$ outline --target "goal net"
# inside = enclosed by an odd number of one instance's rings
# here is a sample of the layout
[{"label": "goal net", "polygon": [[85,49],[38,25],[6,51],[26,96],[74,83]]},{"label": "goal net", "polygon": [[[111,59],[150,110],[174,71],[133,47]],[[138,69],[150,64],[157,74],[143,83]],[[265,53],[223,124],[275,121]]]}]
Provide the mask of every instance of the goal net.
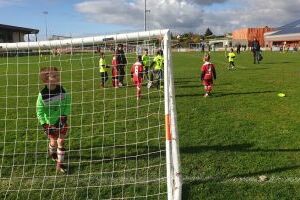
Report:
[{"label": "goal net", "polygon": [[[170,43],[170,33],[167,29],[153,31],[48,41],[15,43],[0,43],[0,134],[0,199],[167,199],[181,199],[181,182],[179,153],[176,120],[176,114]],[[149,62],[143,67],[143,80],[140,84],[133,79],[135,71],[130,69],[138,62],[137,54],[143,54],[148,48]],[[157,66],[157,51],[163,57],[163,65]],[[46,69],[48,82],[43,79],[41,69]],[[123,78],[121,70],[122,62],[118,58],[125,59]],[[60,82],[53,82],[52,72]],[[69,107],[69,112],[60,110],[64,106]],[[161,67],[161,73],[157,73],[159,67]],[[67,96],[69,100],[63,103]],[[52,113],[59,112],[57,116]]]}]

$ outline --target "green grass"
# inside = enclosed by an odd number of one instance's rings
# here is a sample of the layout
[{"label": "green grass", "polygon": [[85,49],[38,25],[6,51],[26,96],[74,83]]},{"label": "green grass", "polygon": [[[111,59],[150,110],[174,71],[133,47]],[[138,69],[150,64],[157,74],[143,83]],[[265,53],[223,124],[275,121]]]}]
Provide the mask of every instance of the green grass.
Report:
[{"label": "green grass", "polygon": [[[0,199],[95,199],[128,198],[142,199],[146,196],[150,199],[166,199],[164,133],[164,115],[163,94],[155,89],[148,90],[144,87],[143,92],[147,96],[137,105],[134,86],[116,90],[111,88],[103,90],[99,86],[99,76],[96,69],[97,59],[87,53],[71,57],[65,56],[51,60],[37,57],[0,58],[0,125],[1,129],[0,148]],[[264,53],[264,61],[259,65],[254,65],[251,54],[246,52],[238,55],[236,60],[237,70],[228,72],[224,52],[212,52],[212,61],[216,64],[217,76],[212,98],[203,98],[203,89],[199,80],[202,53],[191,53],[174,53],[173,58],[180,144],[183,184],[183,199],[300,199],[300,173],[300,128],[299,121],[300,117],[299,104],[300,99],[299,54]],[[35,115],[35,103],[38,91],[43,87],[38,80],[38,71],[40,66],[50,65],[62,67],[62,84],[72,95],[72,114],[69,120],[71,127],[66,144],[69,151],[66,159],[70,167],[70,173],[67,177],[56,173],[54,164],[47,156],[47,140],[43,135]],[[267,175],[269,180],[262,183],[257,180],[259,175]],[[278,98],[279,91],[287,94],[285,98]]]},{"label": "green grass", "polygon": [[[237,71],[228,71],[226,61],[223,53],[213,53],[212,57],[217,69],[218,76],[215,85],[213,98],[202,98],[203,90],[199,82],[199,72],[201,64],[200,53],[174,54],[175,72],[176,98],[178,117],[178,124],[180,136],[180,144],[183,178],[184,176],[183,195],[185,199],[300,199],[300,193],[298,189],[300,184],[300,148],[299,102],[300,98],[299,77],[300,68],[297,62],[300,54],[285,54],[265,52],[263,63],[254,66],[251,53],[243,53],[236,58]],[[265,175],[269,176],[269,181],[262,183],[256,180],[259,175]],[[277,98],[277,92],[283,92],[288,96],[285,98]]]},{"label": "green grass", "polygon": [[[99,76],[97,64],[99,58],[89,54],[73,55],[71,60],[69,56],[57,57],[50,60],[49,57],[34,57],[2,58],[0,72],[1,119],[0,160],[0,199],[85,199],[140,198],[147,196],[151,199],[166,198],[164,134],[164,108],[162,91],[154,89],[149,91],[145,90],[145,98],[137,105],[134,86],[117,89],[110,87],[106,89],[100,88]],[[68,121],[71,127],[66,144],[68,151],[65,159],[69,166],[69,176],[55,174],[55,163],[50,160],[47,155],[47,141],[36,118],[35,109],[35,104],[38,93],[43,87],[38,79],[38,73],[40,66],[50,66],[48,65],[61,67],[62,84],[72,96],[72,113]],[[129,62],[133,62],[132,57]]]}]

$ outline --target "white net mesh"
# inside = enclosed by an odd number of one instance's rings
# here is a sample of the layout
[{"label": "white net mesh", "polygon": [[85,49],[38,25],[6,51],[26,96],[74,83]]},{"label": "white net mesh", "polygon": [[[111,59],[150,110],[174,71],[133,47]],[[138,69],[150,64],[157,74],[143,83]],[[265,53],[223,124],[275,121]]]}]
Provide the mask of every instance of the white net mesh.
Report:
[{"label": "white net mesh", "polygon": [[[161,47],[160,37],[149,37],[117,41],[109,39],[99,43],[74,45],[71,41],[70,45],[57,46],[50,48],[40,45],[38,49],[27,49],[7,50],[3,47],[1,51],[0,64],[0,134],[0,199],[137,199],[141,198],[156,199],[167,199],[166,179],[164,101],[163,90],[155,88],[147,89],[145,80],[142,89],[142,100],[136,101],[136,89],[132,84],[129,71],[136,58],[136,54],[140,54],[145,48],[149,49],[149,55],[153,58],[155,51]],[[64,175],[56,171],[55,163],[47,154],[49,140],[43,133],[43,128],[38,122],[36,115],[36,102],[38,93],[43,89],[44,85],[39,78],[40,67],[55,66],[60,70],[61,84],[71,97],[71,114],[68,118],[69,130],[65,142],[66,154],[64,162],[69,172]],[[104,52],[107,65],[111,65],[113,55],[118,44],[123,44],[127,61],[125,78],[124,82],[127,86],[119,88],[112,87],[112,77],[111,68],[108,68],[108,80],[102,89],[101,84],[101,79],[99,71],[99,52]]]}]

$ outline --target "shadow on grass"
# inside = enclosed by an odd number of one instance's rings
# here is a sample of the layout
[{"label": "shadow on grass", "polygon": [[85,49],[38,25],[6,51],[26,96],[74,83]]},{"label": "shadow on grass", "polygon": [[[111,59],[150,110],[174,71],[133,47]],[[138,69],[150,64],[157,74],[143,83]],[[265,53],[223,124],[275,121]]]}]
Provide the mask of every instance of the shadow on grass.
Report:
[{"label": "shadow on grass", "polygon": [[179,88],[201,88],[201,90],[203,86],[200,84],[197,84],[193,85],[177,85],[174,87]]},{"label": "shadow on grass", "polygon": [[254,92],[244,92],[230,93],[231,92],[227,93],[214,93],[212,97],[217,97],[232,96],[237,96],[244,95],[259,94],[270,93],[274,93],[277,91],[256,91]]},{"label": "shadow on grass", "polygon": [[[195,82],[189,82],[192,83],[197,83],[195,84],[188,85],[186,84],[182,84],[180,85],[181,84],[176,84],[175,87],[178,88],[201,88],[201,90],[203,90],[203,86],[201,82],[199,81],[200,82],[193,81]],[[218,87],[221,86],[226,86],[231,85],[233,84],[227,83],[218,83]]]},{"label": "shadow on grass", "polygon": [[296,62],[285,61],[283,62],[270,62],[262,63],[267,65],[276,64],[287,64],[298,63]]},{"label": "shadow on grass", "polygon": [[196,78],[198,78],[194,76],[186,77],[177,77],[176,75],[175,81],[178,80],[192,80]]},{"label": "shadow on grass", "polygon": [[180,152],[184,154],[185,153],[189,154],[205,152],[209,151],[228,152],[300,152],[300,148],[294,149],[281,149],[283,148],[275,149],[270,149],[252,148],[254,145],[255,144],[245,143],[244,144],[240,144],[224,145],[220,145],[204,146],[206,145],[200,146],[194,146],[182,147],[180,148]]},{"label": "shadow on grass", "polygon": [[159,162],[159,159],[164,159],[165,153],[157,146],[151,146],[147,147],[147,146],[138,147],[132,148],[134,147],[126,147],[126,149],[123,147],[115,147],[109,150],[102,151],[100,147],[98,151],[94,149],[98,147],[93,146],[93,152],[88,154],[86,153],[79,154],[79,152],[73,152],[67,155],[66,160],[70,160],[69,170],[68,174],[76,174],[80,170],[82,170],[98,163],[100,167],[102,163],[106,164],[113,163],[118,164],[122,166],[126,164],[129,165],[134,165],[138,162],[142,163],[146,162],[150,159],[151,160],[156,160],[156,162]]},{"label": "shadow on grass", "polygon": [[184,94],[178,94],[177,93],[176,98],[185,97],[199,97],[203,96],[204,93],[201,91],[197,92],[199,93]]},{"label": "shadow on grass", "polygon": [[219,145],[205,146],[207,145],[199,146],[192,146],[182,147],[180,148],[180,152],[184,154],[185,153],[191,154],[196,153],[211,151],[223,151],[221,152],[230,151],[234,151],[232,152],[239,151],[249,151],[251,147],[255,146],[254,145],[249,143],[244,143],[246,144],[241,144],[223,145]]},{"label": "shadow on grass", "polygon": [[219,182],[224,182],[229,181],[235,179],[241,179],[246,178],[257,177],[261,175],[265,175],[267,174],[284,172],[286,171],[298,169],[300,168],[300,167],[299,163],[298,165],[292,165],[280,167],[275,167],[277,168],[272,167],[271,169],[264,170],[253,172],[238,174],[230,176],[212,177],[195,180],[189,181],[184,181],[182,191],[182,196],[186,199],[192,198],[191,193],[191,186],[193,186],[201,184],[207,184]]},{"label": "shadow on grass", "polygon": [[[295,165],[280,166],[278,167],[270,166],[270,169],[265,169],[251,172],[243,173],[239,173],[234,175],[228,176],[216,176],[205,178],[186,179],[184,182],[182,194],[186,199],[192,198],[191,193],[191,187],[195,185],[203,184],[207,184],[230,181],[236,179],[251,178],[255,178],[261,175],[265,175],[275,173],[285,172],[286,171],[298,169],[300,168],[300,164],[293,164]],[[264,152],[300,152],[300,149],[296,148],[297,149],[281,149],[283,148],[275,149],[269,149],[251,148],[255,145],[248,143],[242,144],[223,145],[203,146],[199,146],[183,147],[179,149],[182,154],[188,153],[186,154],[193,154],[210,151],[225,152],[248,152],[250,153],[255,152],[259,153]]]},{"label": "shadow on grass", "polygon": [[174,84],[175,86],[184,84],[185,83],[200,83],[200,79],[198,82],[198,79],[191,79],[188,81],[189,80],[183,81],[174,81]]},{"label": "shadow on grass", "polygon": [[[212,93],[212,96],[208,98],[216,98],[228,96],[241,96],[246,95],[259,94],[270,93],[274,93],[277,91],[259,91],[257,92],[245,92],[229,93],[231,92],[225,93]],[[204,93],[201,89],[198,93],[184,94],[177,94],[176,96],[177,98],[184,97],[195,97],[197,96],[202,97]]]},{"label": "shadow on grass", "polygon": [[238,70],[250,71],[255,70],[264,70],[269,69],[271,68],[263,67],[255,67],[243,68],[239,68],[237,67]]}]

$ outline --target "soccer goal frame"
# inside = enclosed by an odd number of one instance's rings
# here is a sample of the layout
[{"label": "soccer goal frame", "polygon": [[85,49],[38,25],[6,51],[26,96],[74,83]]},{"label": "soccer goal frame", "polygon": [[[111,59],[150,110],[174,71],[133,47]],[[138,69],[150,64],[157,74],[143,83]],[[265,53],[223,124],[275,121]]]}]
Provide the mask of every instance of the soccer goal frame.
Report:
[{"label": "soccer goal frame", "polygon": [[[149,38],[156,38],[160,41],[161,48],[163,49],[164,59],[164,102],[165,124],[165,136],[166,166],[167,192],[168,200],[180,200],[182,195],[182,183],[180,159],[179,146],[176,109],[175,92],[173,70],[171,45],[171,35],[170,30],[152,30],[154,31],[136,32],[132,33],[116,34],[101,36],[77,38],[72,38],[60,40],[30,42],[10,43],[0,43],[0,51],[5,52],[22,51],[27,52],[34,51],[39,53],[51,49],[66,47],[69,54],[73,54],[73,47],[77,47],[83,45],[88,45],[95,46],[103,44],[109,41],[116,44],[120,42],[125,42],[131,40],[141,40]],[[46,52],[50,54],[54,52]]]}]

